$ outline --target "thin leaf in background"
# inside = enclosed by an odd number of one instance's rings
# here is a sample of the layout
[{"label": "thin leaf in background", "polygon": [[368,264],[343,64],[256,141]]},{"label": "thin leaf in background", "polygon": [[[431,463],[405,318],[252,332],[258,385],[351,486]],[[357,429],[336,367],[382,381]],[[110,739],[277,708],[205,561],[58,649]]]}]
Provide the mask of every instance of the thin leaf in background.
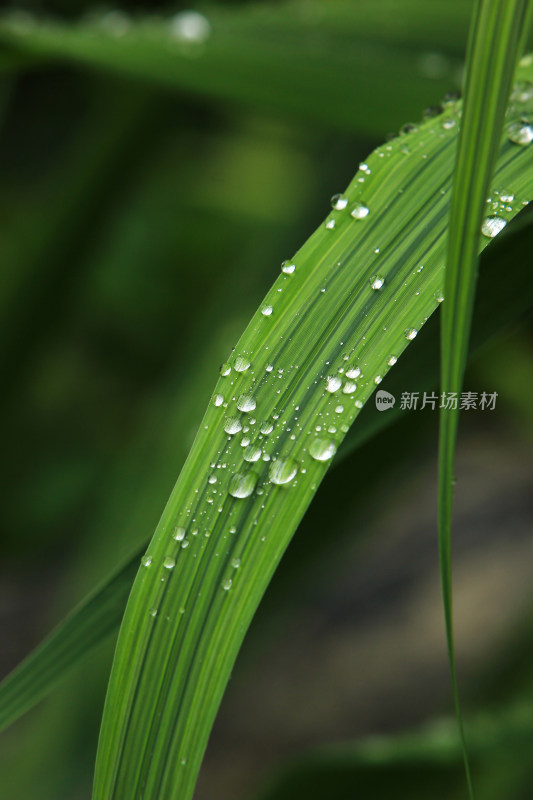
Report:
[{"label": "thin leaf in background", "polygon": [[[478,0],[471,24],[470,40],[467,54],[465,95],[453,185],[445,285],[445,302],[442,315],[441,372],[441,391],[446,394],[453,392],[460,396],[466,360],[476,284],[480,227],[485,236],[492,237],[506,224],[506,220],[496,215],[486,216],[486,200],[497,156],[506,108],[516,64],[527,30],[529,0]],[[439,547],[446,632],[454,699],[464,756],[467,781],[471,798],[473,793],[459,699],[454,647],[452,598],[451,541],[454,454],[459,412],[459,407],[440,411],[439,493]]]}]

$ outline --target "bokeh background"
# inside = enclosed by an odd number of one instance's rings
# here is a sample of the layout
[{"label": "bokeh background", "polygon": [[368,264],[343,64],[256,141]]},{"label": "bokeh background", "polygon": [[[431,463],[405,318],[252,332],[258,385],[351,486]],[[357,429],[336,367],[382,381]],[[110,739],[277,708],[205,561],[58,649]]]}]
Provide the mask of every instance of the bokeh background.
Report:
[{"label": "bokeh background", "polygon": [[[206,22],[197,42],[183,29],[185,8],[169,3],[125,2],[117,9],[71,0],[3,4],[0,26],[0,404],[2,557],[0,563],[0,676],[7,674],[71,607],[151,535],[190,446],[219,368],[286,259],[328,214],[330,196],[343,189],[371,149],[460,86],[470,3],[411,0],[219,4],[198,8]],[[350,454],[327,477],[267,593],[239,658],[207,751],[196,798],[295,797],[462,798],[466,796],[457,755],[386,766],[312,757],[282,773],[286,764],[315,746],[407,731],[452,711],[441,610],[436,537],[436,412],[413,412]],[[523,314],[502,328],[495,313],[493,336],[474,354],[465,383],[469,390],[498,392],[497,410],[464,414],[457,463],[455,550],[458,661],[467,715],[486,714],[488,733],[504,743],[474,759],[480,797],[525,800],[533,794],[531,758],[533,691],[532,542],[533,338],[531,317]],[[98,729],[114,642],[109,640],[38,707],[0,737],[0,800],[84,800],[89,797]],[[512,288],[517,260],[526,263],[533,233],[527,214],[491,252],[492,272],[484,290],[495,302],[499,281]],[[68,50],[39,40],[47,20],[71,26],[82,39]],[[411,347],[427,347],[433,371],[438,357],[438,327],[429,325]],[[526,723],[502,731],[501,712],[525,708]],[[136,35],[149,16],[150,36]]]}]

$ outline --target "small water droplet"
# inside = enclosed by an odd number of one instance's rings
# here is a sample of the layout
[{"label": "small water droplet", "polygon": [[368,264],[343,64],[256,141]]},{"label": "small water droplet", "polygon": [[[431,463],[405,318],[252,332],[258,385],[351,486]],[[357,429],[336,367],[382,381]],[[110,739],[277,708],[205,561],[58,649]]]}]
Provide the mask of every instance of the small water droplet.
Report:
[{"label": "small water droplet", "polygon": [[438,290],[434,293],[434,297],[437,303],[442,303],[444,300],[444,295],[442,290]]},{"label": "small water droplet", "polygon": [[285,260],[287,261],[282,262],[281,268],[283,273],[287,274],[291,274],[294,273],[295,269],[295,264],[289,261],[290,260]]},{"label": "small water droplet", "polygon": [[509,125],[507,129],[507,135],[510,141],[521,146],[528,146],[533,140],[533,126],[526,120],[519,120]]},{"label": "small water droplet", "polygon": [[361,371],[359,367],[353,367],[348,370],[345,372],[347,378],[354,379],[358,378],[361,374]]},{"label": "small water droplet", "polygon": [[252,411],[256,409],[256,401],[252,394],[243,394],[238,398],[237,403],[237,408],[241,411],[247,413]]},{"label": "small water droplet", "polygon": [[454,118],[450,117],[443,120],[442,124],[442,128],[445,130],[449,130],[454,128],[456,125],[456,121]]},{"label": "small water droplet", "polygon": [[344,383],[343,390],[342,390],[344,394],[352,394],[356,391],[357,387],[356,383],[350,380],[349,380]]},{"label": "small water droplet", "polygon": [[269,477],[272,483],[279,485],[287,484],[296,476],[299,464],[294,458],[278,458],[271,463],[269,470]]},{"label": "small water droplet", "polygon": [[376,377],[375,375],[374,382],[377,386],[378,385],[382,382],[382,376],[378,375]]},{"label": "small water droplet", "polygon": [[376,291],[382,289],[383,286],[385,282],[385,278],[383,276],[379,275],[374,275],[370,280],[371,288]]},{"label": "small water droplet", "polygon": [[391,355],[388,360],[387,362],[389,366],[392,366],[396,364],[397,362],[397,357],[393,355]]},{"label": "small water droplet", "polygon": [[214,484],[217,482],[217,478],[214,474],[209,476],[208,481],[209,484]]},{"label": "small water droplet", "polygon": [[338,405],[337,407],[336,405],[335,412],[339,414],[340,414],[344,412],[344,406],[340,405]]},{"label": "small water droplet", "polygon": [[264,305],[261,309],[261,314],[264,316],[271,316],[273,311],[273,307],[270,305]]},{"label": "small water droplet", "polygon": [[158,612],[157,608],[151,607],[148,612],[150,616],[154,617],[156,616]]},{"label": "small water droplet", "polygon": [[224,431],[230,435],[234,435],[242,430],[242,424],[239,418],[235,417],[231,417],[226,420],[224,427]]},{"label": "small water droplet", "polygon": [[260,433],[264,435],[268,435],[272,432],[274,427],[272,423],[267,421],[263,422],[260,428]]},{"label": "small water droplet", "polygon": [[407,328],[404,333],[405,337],[409,340],[413,340],[417,335],[417,330],[413,328]]},{"label": "small water droplet", "polygon": [[248,370],[250,366],[250,361],[245,357],[237,357],[235,361],[234,366],[235,371],[240,373],[244,372]]},{"label": "small water droplet", "polygon": [[342,383],[342,379],[338,376],[331,376],[326,379],[326,390],[331,393],[335,393],[341,387]]},{"label": "small water droplet", "polygon": [[231,372],[231,366],[227,363],[223,363],[220,368],[220,375],[224,377],[228,376]]},{"label": "small water droplet", "polygon": [[363,219],[367,217],[369,213],[369,208],[365,205],[361,203],[357,203],[351,208],[350,214],[353,218],[359,220]]},{"label": "small water droplet", "polygon": [[341,194],[334,194],[331,199],[331,205],[334,210],[344,210],[348,203],[348,199]]},{"label": "small water droplet", "polygon": [[176,527],[173,534],[173,539],[177,541],[181,541],[184,539],[186,532],[185,528],[181,527]]},{"label": "small water droplet", "polygon": [[170,20],[170,29],[173,37],[180,42],[194,45],[206,43],[211,34],[211,25],[208,19],[204,15],[192,10],[185,10],[174,15]]},{"label": "small water droplet", "polygon": [[234,569],[238,569],[239,568],[241,564],[241,560],[238,558],[236,557],[231,560],[231,565]]},{"label": "small water droplet", "polygon": [[488,238],[493,238],[497,236],[503,229],[506,226],[507,222],[506,220],[500,217],[496,216],[486,217],[483,223],[481,229],[482,234]]},{"label": "small water droplet", "polygon": [[329,230],[334,229],[336,225],[336,221],[333,219],[331,219],[325,222],[325,228]]},{"label": "small water droplet", "polygon": [[176,561],[174,557],[168,555],[164,558],[163,562],[163,566],[167,569],[172,569],[175,567]]},{"label": "small water droplet", "polygon": [[336,445],[334,441],[330,439],[316,438],[312,442],[309,448],[309,452],[312,458],[319,461],[326,461],[331,459],[336,453]]},{"label": "small water droplet", "polygon": [[214,398],[213,403],[214,401],[214,405],[218,407],[222,405],[224,401],[224,396],[221,394],[217,394]]},{"label": "small water droplet", "polygon": [[181,544],[181,548],[184,549],[188,548],[190,543],[189,540],[185,539],[184,539]]},{"label": "small water droplet", "polygon": [[230,482],[228,492],[234,497],[240,499],[250,496],[253,492],[257,483],[258,475],[251,471],[247,473],[234,473]]},{"label": "small water droplet", "polygon": [[142,566],[149,567],[152,563],[152,556],[150,555],[145,555],[141,558],[141,562]]},{"label": "small water droplet", "polygon": [[232,580],[233,579],[229,578],[225,580],[222,585],[223,590],[228,591],[229,591],[232,585]]}]

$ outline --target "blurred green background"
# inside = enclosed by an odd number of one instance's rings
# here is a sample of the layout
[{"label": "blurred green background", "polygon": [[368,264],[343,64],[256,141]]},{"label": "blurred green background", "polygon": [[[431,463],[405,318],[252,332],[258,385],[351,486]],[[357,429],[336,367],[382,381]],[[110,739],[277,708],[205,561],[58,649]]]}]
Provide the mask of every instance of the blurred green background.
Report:
[{"label": "blurred green background", "polygon": [[[69,0],[6,5],[0,23],[0,345],[3,538],[0,574],[0,676],[6,674],[79,599],[153,532],[207,403],[219,367],[279,271],[280,266],[326,216],[330,195],[342,190],[371,149],[459,86],[470,4],[453,1],[228,3],[202,7],[206,41],[191,41],[178,4],[131,2],[115,9]],[[438,579],[436,532],[436,414],[416,412],[365,444],[365,474],[359,450],[350,455],[327,477],[267,594],[241,654],[211,740],[196,797],[295,797],[455,798],[465,796],[459,758],[408,761],[400,766],[311,758],[270,784],[272,771],[314,745],[404,731],[451,709]],[[459,450],[455,542],[458,657],[467,714],[484,711],[497,722],[500,708],[533,704],[531,577],[533,336],[531,317],[521,318],[492,338],[473,360],[464,387],[499,393],[496,411],[464,415]],[[0,800],[76,800],[89,797],[98,729],[114,642],[109,642],[38,708],[1,736]],[[532,796],[533,724],[474,759],[479,797],[521,800]],[[503,282],[511,281],[516,253],[503,242],[491,255]],[[523,259],[532,242],[528,217],[518,222]],[[436,325],[423,332],[434,364],[439,355]],[[484,289],[498,298],[498,281]]]}]

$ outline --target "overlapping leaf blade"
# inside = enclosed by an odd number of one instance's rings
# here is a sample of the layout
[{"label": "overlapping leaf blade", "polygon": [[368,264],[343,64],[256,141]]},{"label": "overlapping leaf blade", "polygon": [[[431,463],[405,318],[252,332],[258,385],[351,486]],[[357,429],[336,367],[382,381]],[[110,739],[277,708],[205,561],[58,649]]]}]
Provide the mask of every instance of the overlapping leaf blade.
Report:
[{"label": "overlapping leaf blade", "polygon": [[[460,394],[466,362],[477,275],[478,249],[482,219],[486,212],[486,200],[498,151],[504,117],[517,60],[526,35],[529,6],[528,0],[478,0],[472,20],[470,40],[467,56],[467,75],[464,104],[454,177],[445,285],[446,302],[443,307],[441,354],[441,391],[447,395],[453,393]],[[439,478],[439,548],[446,631],[454,698],[464,755],[469,794],[473,794],[460,707],[454,650],[451,565],[451,538],[454,454],[459,415],[458,407],[442,408],[440,416]],[[493,214],[484,224],[491,226],[505,224],[504,218]]]}]

